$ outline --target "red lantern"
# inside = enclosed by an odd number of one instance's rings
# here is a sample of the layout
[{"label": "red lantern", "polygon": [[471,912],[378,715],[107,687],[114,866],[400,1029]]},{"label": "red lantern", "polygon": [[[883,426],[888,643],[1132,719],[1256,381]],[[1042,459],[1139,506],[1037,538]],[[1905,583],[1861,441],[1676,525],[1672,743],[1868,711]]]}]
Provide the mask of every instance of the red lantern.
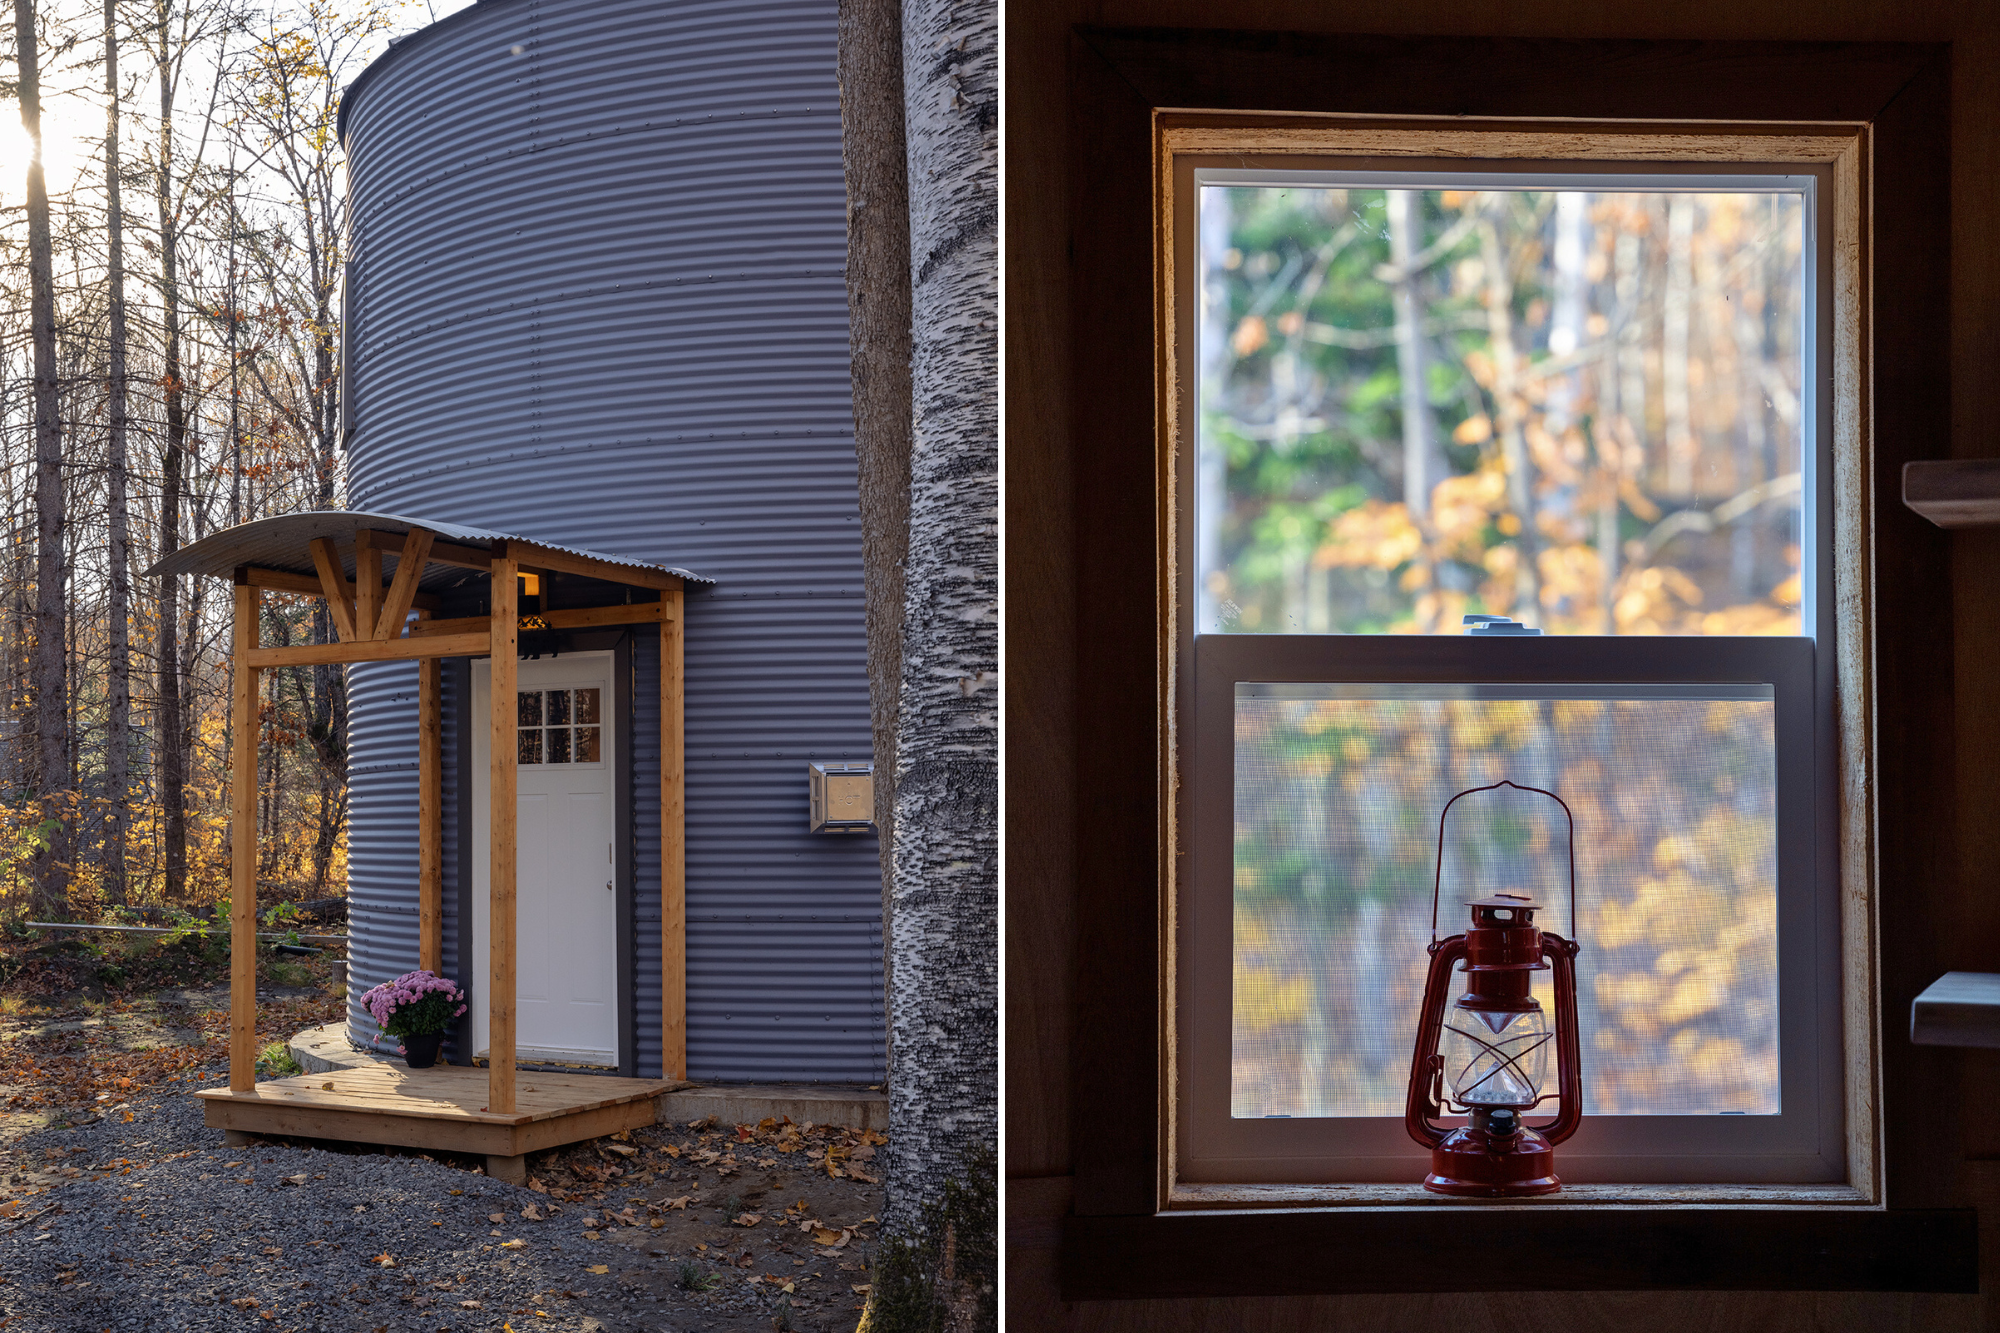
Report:
[{"label": "red lantern", "polygon": [[[1470,902],[1471,924],[1467,931],[1439,941],[1436,934],[1446,815],[1462,797],[1503,787],[1546,795],[1562,807],[1569,823],[1571,929],[1575,929],[1574,821],[1567,805],[1550,792],[1505,781],[1454,795],[1441,814],[1429,972],[1408,1090],[1406,1130],[1432,1153],[1432,1168],[1424,1183],[1431,1191],[1457,1196],[1515,1197],[1559,1191],[1552,1149],[1576,1132],[1582,1111],[1574,963],[1579,945],[1533,924],[1538,905],[1529,893],[1507,889]],[[1554,1032],[1531,988],[1532,973],[1552,968],[1555,997]],[[1552,1096],[1559,1102],[1555,1119],[1529,1126],[1526,1113]],[[1447,991],[1462,960],[1467,991],[1447,1008]],[[1452,1129],[1433,1122],[1442,1114],[1467,1115],[1467,1124]],[[1545,1092],[1552,1045],[1556,1063],[1556,1092]]]}]

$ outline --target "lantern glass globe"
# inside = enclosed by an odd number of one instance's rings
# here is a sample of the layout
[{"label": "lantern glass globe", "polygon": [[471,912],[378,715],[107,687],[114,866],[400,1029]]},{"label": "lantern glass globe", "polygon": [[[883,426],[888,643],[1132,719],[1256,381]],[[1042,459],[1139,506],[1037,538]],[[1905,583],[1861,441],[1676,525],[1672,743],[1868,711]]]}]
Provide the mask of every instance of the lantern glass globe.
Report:
[{"label": "lantern glass globe", "polygon": [[1529,998],[1517,1009],[1468,1008],[1462,1001],[1446,1012],[1440,1050],[1445,1077],[1458,1106],[1530,1108],[1540,1098],[1548,1067],[1552,1033],[1546,1016],[1539,1003]]}]

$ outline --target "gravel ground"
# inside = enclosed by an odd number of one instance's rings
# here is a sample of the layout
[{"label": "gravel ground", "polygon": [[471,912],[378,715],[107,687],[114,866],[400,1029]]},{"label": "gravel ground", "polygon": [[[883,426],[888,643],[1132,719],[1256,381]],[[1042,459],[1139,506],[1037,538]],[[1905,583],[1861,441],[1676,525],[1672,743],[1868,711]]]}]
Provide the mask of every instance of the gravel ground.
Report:
[{"label": "gravel ground", "polygon": [[[707,1189],[691,1167],[676,1188],[695,1197],[646,1210],[668,1220],[616,1225],[594,1197],[563,1201],[424,1157],[272,1142],[225,1150],[190,1095],[156,1093],[111,1106],[92,1124],[31,1132],[0,1155],[0,1185],[31,1188],[0,1217],[0,1333],[252,1329],[439,1333],[462,1330],[664,1333],[853,1329],[860,1300],[850,1284],[866,1283],[864,1243],[818,1249],[783,1225],[813,1212],[833,1222],[840,1209],[855,1221],[880,1193],[847,1181],[821,1180],[809,1207],[801,1171],[736,1185],[726,1204],[749,1207],[765,1192],[800,1193],[797,1213],[771,1207],[770,1224],[754,1234],[716,1212],[726,1180]],[[625,1192],[654,1183],[636,1169],[625,1185],[605,1184],[630,1216]],[[662,1147],[648,1150],[666,1181],[678,1178]],[[787,1295],[781,1287],[809,1270],[816,1276]],[[227,1075],[216,1067],[200,1082],[213,1086]],[[685,1276],[707,1291],[676,1285]]]}]

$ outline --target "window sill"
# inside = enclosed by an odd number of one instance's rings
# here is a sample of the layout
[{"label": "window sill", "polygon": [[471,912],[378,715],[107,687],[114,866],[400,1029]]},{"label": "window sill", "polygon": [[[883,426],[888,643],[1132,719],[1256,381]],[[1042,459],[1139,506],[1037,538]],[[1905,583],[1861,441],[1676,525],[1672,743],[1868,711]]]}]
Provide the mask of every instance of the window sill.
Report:
[{"label": "window sill", "polygon": [[1486,1202],[1473,1201],[1436,1194],[1415,1184],[1312,1184],[1290,1185],[1252,1184],[1180,1184],[1170,1192],[1167,1207],[1170,1212],[1230,1209],[1466,1209],[1523,1208],[1556,1212],[1611,1207],[1632,1208],[1745,1207],[1781,1208],[1820,1207],[1866,1208],[1876,1202],[1866,1192],[1844,1184],[1747,1185],[1573,1184],[1552,1195]]},{"label": "window sill", "polygon": [[1759,1290],[1977,1292],[1977,1215],[1971,1210],[1884,1210],[1851,1206],[1570,1206],[1511,1202],[1495,1207],[1457,1203],[1446,1206],[1253,1210],[1247,1206],[1142,1216],[1071,1216],[1063,1222],[1060,1287],[1065,1301],[1385,1293],[1598,1290]]}]

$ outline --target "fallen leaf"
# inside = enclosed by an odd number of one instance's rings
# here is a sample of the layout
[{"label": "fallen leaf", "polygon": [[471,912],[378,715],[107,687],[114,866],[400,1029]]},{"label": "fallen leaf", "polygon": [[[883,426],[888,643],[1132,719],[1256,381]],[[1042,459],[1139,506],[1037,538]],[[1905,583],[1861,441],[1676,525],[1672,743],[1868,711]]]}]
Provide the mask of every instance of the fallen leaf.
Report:
[{"label": "fallen leaf", "polygon": [[480,1301],[475,1299],[468,1299],[459,1302],[459,1307],[469,1309],[482,1309],[484,1304]]},{"label": "fallen leaf", "polygon": [[864,1296],[870,1294],[872,1284],[851,1284],[851,1290],[855,1293],[860,1294]]},{"label": "fallen leaf", "polygon": [[488,1220],[493,1223],[499,1223],[505,1220],[504,1214],[499,1212],[489,1214]]},{"label": "fallen leaf", "polygon": [[680,1158],[682,1151],[678,1145],[666,1145],[662,1150],[664,1153],[673,1158]]},{"label": "fallen leaf", "polygon": [[592,1240],[597,1240],[601,1239],[601,1233],[594,1230],[585,1230],[582,1234],[585,1239]]},{"label": "fallen leaf", "polygon": [[273,1246],[274,1247],[265,1247],[261,1252],[267,1256],[277,1256],[283,1253],[282,1248]]},{"label": "fallen leaf", "polygon": [[628,1144],[608,1142],[602,1145],[605,1149],[627,1158],[635,1156],[638,1150]]},{"label": "fallen leaf", "polygon": [[231,1304],[237,1308],[244,1309],[253,1309],[258,1307],[260,1302],[250,1297],[232,1299]]},{"label": "fallen leaf", "polygon": [[849,1178],[866,1183],[880,1183],[880,1178],[866,1174],[859,1166],[851,1164],[846,1168]]},{"label": "fallen leaf", "polygon": [[12,1218],[18,1210],[21,1201],[17,1198],[0,1205],[0,1217]]},{"label": "fallen leaf", "polygon": [[665,1201],[665,1207],[672,1209],[685,1210],[691,1201],[691,1196],[684,1195],[678,1198]]},{"label": "fallen leaf", "polygon": [[745,1212],[733,1218],[732,1222],[736,1225],[748,1228],[756,1225],[763,1219],[761,1214]]},{"label": "fallen leaf", "polygon": [[529,1204],[522,1209],[521,1214],[522,1219],[537,1221],[543,1220],[537,1204]]},{"label": "fallen leaf", "polygon": [[604,1274],[608,1273],[608,1265],[601,1265],[588,1266],[585,1271],[597,1274]]},{"label": "fallen leaf", "polygon": [[652,1218],[649,1224],[651,1229],[661,1229],[664,1225],[663,1219],[658,1218]]},{"label": "fallen leaf", "polygon": [[523,1248],[526,1244],[525,1240],[517,1239],[513,1239],[501,1243],[500,1248],[513,1249]]},{"label": "fallen leaf", "polygon": [[330,1081],[322,1082],[321,1089],[324,1090],[334,1090],[334,1084]]},{"label": "fallen leaf", "polygon": [[392,1267],[396,1266],[396,1261],[391,1255],[385,1252],[375,1257],[372,1262],[384,1267]]},{"label": "fallen leaf", "polygon": [[463,1195],[463,1189],[453,1188],[448,1190],[449,1194],[454,1196]]},{"label": "fallen leaf", "polygon": [[304,1186],[309,1178],[308,1173],[300,1173],[281,1178],[279,1184],[290,1184],[296,1186]]}]

